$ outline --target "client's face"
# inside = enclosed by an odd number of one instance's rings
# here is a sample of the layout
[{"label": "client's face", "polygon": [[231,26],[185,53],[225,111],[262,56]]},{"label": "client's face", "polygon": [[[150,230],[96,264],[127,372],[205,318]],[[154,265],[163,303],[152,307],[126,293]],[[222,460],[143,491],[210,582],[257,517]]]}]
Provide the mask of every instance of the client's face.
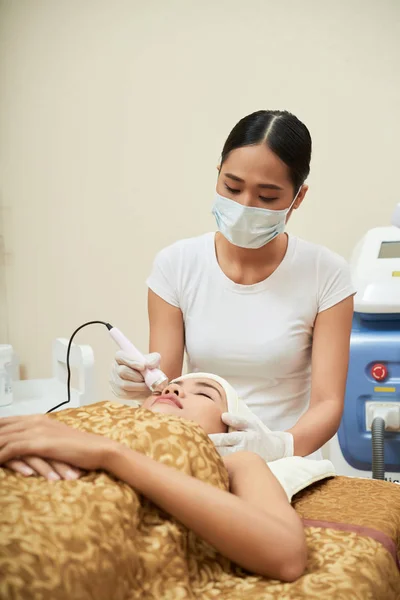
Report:
[{"label": "client's face", "polygon": [[227,431],[227,427],[221,420],[221,414],[227,411],[227,404],[225,391],[218,383],[210,379],[197,378],[178,381],[170,384],[165,388],[161,394],[153,395],[146,399],[142,406],[147,409],[154,412],[174,415],[193,421],[200,425],[208,434],[215,433],[223,433]]}]

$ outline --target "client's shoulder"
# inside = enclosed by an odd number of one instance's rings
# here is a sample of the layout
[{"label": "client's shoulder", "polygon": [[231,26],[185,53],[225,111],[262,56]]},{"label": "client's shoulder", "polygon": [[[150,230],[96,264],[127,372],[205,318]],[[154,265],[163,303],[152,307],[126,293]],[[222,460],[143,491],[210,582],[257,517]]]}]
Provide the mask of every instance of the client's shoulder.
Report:
[{"label": "client's shoulder", "polygon": [[223,457],[223,461],[227,469],[230,476],[242,469],[259,470],[260,468],[264,469],[268,467],[265,461],[257,454],[253,452],[249,451],[238,451]]}]

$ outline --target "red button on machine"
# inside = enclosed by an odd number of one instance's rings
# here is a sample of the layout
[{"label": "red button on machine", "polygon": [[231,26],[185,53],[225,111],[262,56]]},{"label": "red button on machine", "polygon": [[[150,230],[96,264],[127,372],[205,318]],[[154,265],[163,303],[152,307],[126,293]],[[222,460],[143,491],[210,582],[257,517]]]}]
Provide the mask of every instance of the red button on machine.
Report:
[{"label": "red button on machine", "polygon": [[380,382],[386,379],[388,375],[388,371],[386,366],[383,364],[377,363],[371,367],[371,375],[375,380]]}]

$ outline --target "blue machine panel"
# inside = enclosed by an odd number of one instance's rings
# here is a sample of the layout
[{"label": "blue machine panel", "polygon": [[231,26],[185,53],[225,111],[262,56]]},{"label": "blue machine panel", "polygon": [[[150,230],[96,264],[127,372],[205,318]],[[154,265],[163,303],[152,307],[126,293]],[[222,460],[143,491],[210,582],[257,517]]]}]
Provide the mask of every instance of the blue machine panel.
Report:
[{"label": "blue machine panel", "polygon": [[[366,430],[366,402],[400,402],[400,320],[399,315],[364,315],[355,313],[351,337],[349,370],[346,390],[344,412],[338,433],[339,443],[344,457],[351,466],[357,469],[371,471],[372,457],[372,448],[371,431]],[[385,431],[385,467],[387,471],[400,472],[400,432],[393,432]],[[370,371],[376,365],[383,365],[384,370],[378,371],[378,376],[383,371],[385,375],[382,380],[375,380]]]}]

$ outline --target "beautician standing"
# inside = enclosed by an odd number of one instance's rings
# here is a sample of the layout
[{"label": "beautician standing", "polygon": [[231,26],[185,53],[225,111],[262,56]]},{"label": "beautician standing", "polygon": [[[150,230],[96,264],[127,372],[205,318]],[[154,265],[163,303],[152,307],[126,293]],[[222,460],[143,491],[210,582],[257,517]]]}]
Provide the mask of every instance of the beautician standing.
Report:
[{"label": "beautician standing", "polygon": [[[162,369],[171,380],[181,374],[185,348],[187,353],[189,370],[215,373],[228,380],[256,414],[271,430],[278,432],[269,459],[292,455],[320,457],[319,448],[337,432],[342,414],[347,372],[354,290],[346,261],[326,248],[284,233],[285,223],[301,205],[309,187],[304,183],[309,173],[312,143],[308,128],[293,115],[284,111],[260,111],[244,117],[230,133],[222,152],[213,210],[219,231],[177,242],[158,253],[148,283],[149,290],[150,352],[160,352]],[[118,351],[112,370],[111,385],[117,396],[134,398],[143,394],[145,387],[140,371],[143,367]],[[242,425],[244,431],[230,434],[238,448],[260,451],[269,441],[249,423]],[[158,354],[146,357],[150,366],[157,364]],[[225,421],[231,425],[229,414]]]}]

